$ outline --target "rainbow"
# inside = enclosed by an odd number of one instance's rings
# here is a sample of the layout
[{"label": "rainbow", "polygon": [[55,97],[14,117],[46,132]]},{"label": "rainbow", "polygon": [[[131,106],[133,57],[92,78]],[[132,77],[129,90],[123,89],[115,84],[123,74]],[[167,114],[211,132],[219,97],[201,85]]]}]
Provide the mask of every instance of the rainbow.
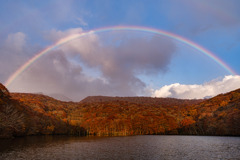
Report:
[{"label": "rainbow", "polygon": [[221,66],[232,75],[236,75],[237,73],[232,69],[223,61],[211,52],[208,50],[197,44],[196,43],[189,40],[176,34],[172,33],[162,30],[152,28],[136,26],[112,26],[114,27],[109,27],[101,28],[85,32],[74,34],[61,39],[52,45],[49,46],[43,50],[38,53],[29,60],[19,68],[9,77],[5,83],[5,86],[8,86],[23,72],[32,64],[41,57],[46,54],[50,52],[50,51],[78,38],[86,36],[91,34],[103,32],[112,31],[123,31],[121,30],[128,31],[137,31],[148,32],[168,37],[187,45],[199,51],[213,60]]}]

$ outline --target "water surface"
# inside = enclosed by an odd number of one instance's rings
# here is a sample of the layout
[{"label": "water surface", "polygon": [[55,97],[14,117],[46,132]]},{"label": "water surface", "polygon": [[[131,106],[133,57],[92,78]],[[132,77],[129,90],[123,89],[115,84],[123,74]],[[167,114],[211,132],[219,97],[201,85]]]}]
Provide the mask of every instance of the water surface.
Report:
[{"label": "water surface", "polygon": [[183,159],[205,160],[218,159],[240,159],[240,137],[223,137],[201,136],[139,136],[117,137],[78,137],[56,136],[35,136],[22,138],[18,138],[10,140],[0,140],[0,159],[3,160],[7,159],[40,160],[51,160],[55,159],[62,160],[68,160],[88,159],[92,160],[99,159],[107,159],[111,160],[118,159],[129,159],[138,160],[145,159],[149,160],[162,159],[176,160]]}]

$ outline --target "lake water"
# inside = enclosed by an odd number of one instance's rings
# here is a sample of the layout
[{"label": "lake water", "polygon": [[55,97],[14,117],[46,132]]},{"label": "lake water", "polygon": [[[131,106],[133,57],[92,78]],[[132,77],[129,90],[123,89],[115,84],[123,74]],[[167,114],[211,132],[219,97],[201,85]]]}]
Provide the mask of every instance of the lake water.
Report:
[{"label": "lake water", "polygon": [[138,160],[144,159],[149,160],[161,159],[178,160],[184,159],[200,160],[223,159],[240,160],[240,137],[223,137],[201,136],[163,136],[153,135],[149,136],[144,136],[111,137],[78,137],[56,136],[36,136],[21,138],[17,138],[10,140],[0,140],[0,159],[3,160],[7,159],[12,160],[16,159],[23,160],[55,160],[53,159],[62,160],[78,160],[91,159],[89,160],[106,159],[113,160],[117,159]]}]

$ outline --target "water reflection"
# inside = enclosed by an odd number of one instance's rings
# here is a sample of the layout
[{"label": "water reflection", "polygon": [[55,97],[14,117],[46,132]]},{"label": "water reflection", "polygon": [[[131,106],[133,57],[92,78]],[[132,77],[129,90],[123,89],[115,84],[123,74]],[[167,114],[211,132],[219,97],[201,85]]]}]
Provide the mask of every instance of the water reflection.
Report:
[{"label": "water reflection", "polygon": [[19,138],[8,140],[0,140],[0,160],[9,159],[23,159],[30,160],[34,159],[38,160],[59,159],[57,160],[74,159],[139,159],[147,159],[151,160],[158,159],[197,159],[201,160],[208,159],[240,159],[240,137],[222,137],[200,136],[140,136],[118,137],[78,137],[56,136],[32,136],[34,137]]}]

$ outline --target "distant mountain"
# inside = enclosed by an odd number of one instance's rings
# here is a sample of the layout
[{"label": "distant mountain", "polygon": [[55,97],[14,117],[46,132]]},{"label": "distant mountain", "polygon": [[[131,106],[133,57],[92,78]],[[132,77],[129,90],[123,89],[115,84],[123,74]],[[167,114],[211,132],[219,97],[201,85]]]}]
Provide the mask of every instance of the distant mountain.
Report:
[{"label": "distant mountain", "polygon": [[213,97],[214,96],[206,96],[202,99],[209,99]]},{"label": "distant mountain", "polygon": [[73,135],[87,135],[110,136],[140,135],[153,134],[199,135],[223,135],[240,136],[240,89],[205,100],[182,100],[171,98],[132,97],[116,97],[94,96],[88,97],[79,102],[66,102],[57,100],[51,97],[40,94],[20,93],[9,93],[6,87],[0,84],[0,137],[7,137],[29,135],[62,134]]},{"label": "distant mountain", "polygon": [[52,94],[48,94],[49,96],[54,98],[58,100],[65,101],[66,102],[73,101],[73,100],[66,96],[62,94],[54,93]]}]

